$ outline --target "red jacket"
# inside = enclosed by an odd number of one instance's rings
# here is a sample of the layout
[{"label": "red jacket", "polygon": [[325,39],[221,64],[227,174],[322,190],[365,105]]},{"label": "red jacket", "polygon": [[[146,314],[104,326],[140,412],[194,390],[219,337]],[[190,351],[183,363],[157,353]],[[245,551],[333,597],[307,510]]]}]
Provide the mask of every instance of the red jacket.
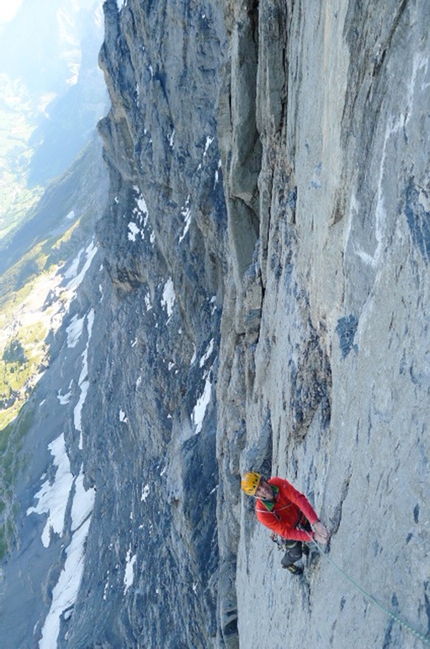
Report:
[{"label": "red jacket", "polygon": [[269,511],[263,501],[258,499],[256,503],[256,514],[259,521],[278,535],[290,540],[309,541],[309,533],[303,530],[297,529],[297,525],[304,525],[308,520],[312,525],[319,520],[317,515],[306,497],[295,489],[288,481],[278,477],[274,477],[268,480],[269,484],[279,488],[279,491],[276,496],[273,508]]}]

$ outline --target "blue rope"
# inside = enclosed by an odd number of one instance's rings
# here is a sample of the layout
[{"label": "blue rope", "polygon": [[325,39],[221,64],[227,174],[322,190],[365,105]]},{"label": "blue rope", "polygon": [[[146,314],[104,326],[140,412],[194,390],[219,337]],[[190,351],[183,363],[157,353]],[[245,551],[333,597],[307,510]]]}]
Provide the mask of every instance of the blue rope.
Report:
[{"label": "blue rope", "polygon": [[313,543],[317,548],[321,555],[333,566],[351,583],[370,601],[378,607],[391,618],[414,635],[425,644],[430,645],[430,637],[424,635],[416,630],[406,622],[404,621],[378,601],[375,597],[370,594],[362,587],[328,556],[316,541],[309,535]]}]

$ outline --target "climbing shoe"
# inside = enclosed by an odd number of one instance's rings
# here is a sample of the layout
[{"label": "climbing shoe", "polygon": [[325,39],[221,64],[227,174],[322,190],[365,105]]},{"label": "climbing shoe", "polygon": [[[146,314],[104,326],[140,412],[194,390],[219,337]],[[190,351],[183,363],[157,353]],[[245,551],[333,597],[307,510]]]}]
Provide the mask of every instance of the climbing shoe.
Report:
[{"label": "climbing shoe", "polygon": [[289,572],[290,572],[293,574],[298,576],[302,574],[303,572],[303,568],[300,567],[295,565],[296,564],[290,564],[282,567],[286,568]]}]

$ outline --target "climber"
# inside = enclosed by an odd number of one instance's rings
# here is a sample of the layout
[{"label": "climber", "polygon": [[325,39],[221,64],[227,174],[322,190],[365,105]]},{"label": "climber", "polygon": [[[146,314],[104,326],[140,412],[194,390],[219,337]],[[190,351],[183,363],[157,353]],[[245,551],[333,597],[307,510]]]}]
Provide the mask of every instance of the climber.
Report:
[{"label": "climber", "polygon": [[295,489],[289,482],[279,477],[273,477],[268,480],[258,473],[252,472],[246,472],[242,478],[241,485],[244,492],[248,495],[257,498],[255,510],[257,518],[260,522],[282,538],[282,542],[286,551],[281,563],[283,568],[288,569],[292,574],[299,575],[303,573],[303,568],[294,564],[301,559],[303,552],[308,555],[309,549],[306,543],[313,540],[324,545],[329,541],[329,532],[320,520],[306,497]]}]

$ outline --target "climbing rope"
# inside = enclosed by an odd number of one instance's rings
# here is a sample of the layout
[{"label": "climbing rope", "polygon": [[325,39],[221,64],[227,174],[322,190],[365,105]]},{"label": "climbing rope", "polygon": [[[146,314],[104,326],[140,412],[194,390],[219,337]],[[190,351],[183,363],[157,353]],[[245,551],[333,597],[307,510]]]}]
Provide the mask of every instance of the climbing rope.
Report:
[{"label": "climbing rope", "polygon": [[370,601],[378,607],[392,619],[397,622],[424,643],[430,646],[430,637],[426,636],[419,632],[379,602],[374,596],[369,593],[352,578],[324,552],[323,548],[309,535],[312,542],[316,547],[322,556],[334,567],[351,583]]}]

